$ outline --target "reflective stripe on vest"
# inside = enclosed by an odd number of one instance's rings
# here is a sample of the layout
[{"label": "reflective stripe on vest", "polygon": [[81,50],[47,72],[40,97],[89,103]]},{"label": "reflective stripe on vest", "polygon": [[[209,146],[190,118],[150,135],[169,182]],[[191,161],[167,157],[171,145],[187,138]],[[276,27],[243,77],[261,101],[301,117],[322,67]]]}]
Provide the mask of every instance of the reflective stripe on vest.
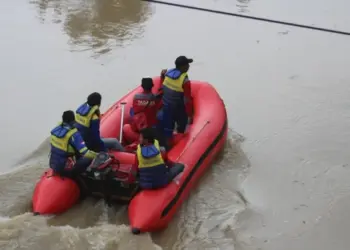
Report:
[{"label": "reflective stripe on vest", "polygon": [[144,158],[141,153],[141,147],[142,146],[138,145],[136,154],[137,154],[139,166],[137,167],[142,168],[149,168],[154,167],[165,164],[163,159],[161,155],[160,148],[158,140],[155,140],[154,142],[154,146],[158,149],[159,153],[155,156],[151,158]]},{"label": "reflective stripe on vest", "polygon": [[145,106],[145,108],[149,106],[150,105],[155,105],[155,97],[153,93],[139,93],[134,96],[134,100],[136,100],[138,106]]},{"label": "reflective stripe on vest", "polygon": [[182,73],[179,78],[175,79],[173,79],[168,76],[166,76],[164,80],[163,85],[172,90],[178,92],[184,92],[183,86],[184,80],[187,76],[187,73]]},{"label": "reflective stripe on vest", "polygon": [[75,153],[75,152],[74,148],[70,145],[69,141],[73,134],[77,133],[77,129],[75,128],[70,129],[70,130],[64,127],[61,129],[66,129],[67,131],[63,137],[61,138],[53,134],[51,134],[50,141],[51,145],[56,148],[68,153],[69,154],[74,155]]},{"label": "reflective stripe on vest", "polygon": [[91,120],[93,116],[99,108],[96,104],[95,106],[91,107],[88,113],[84,115],[77,113],[76,112],[75,118],[77,123],[85,127],[89,128],[90,126]]}]

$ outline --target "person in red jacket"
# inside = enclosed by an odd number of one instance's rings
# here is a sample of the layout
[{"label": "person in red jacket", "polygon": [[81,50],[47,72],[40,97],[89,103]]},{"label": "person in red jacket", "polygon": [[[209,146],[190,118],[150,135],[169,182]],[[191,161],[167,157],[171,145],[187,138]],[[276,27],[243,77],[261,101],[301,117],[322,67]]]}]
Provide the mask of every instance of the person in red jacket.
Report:
[{"label": "person in red jacket", "polygon": [[[124,125],[123,130],[126,140],[133,144],[127,148],[131,150],[138,144],[134,143],[139,139],[139,132],[144,128],[150,128],[154,129],[156,134],[156,127],[158,122],[157,118],[157,114],[162,104],[162,93],[156,94],[156,95],[152,93],[152,89],[154,85],[152,78],[143,78],[141,83],[142,91],[134,95],[132,107],[130,111],[131,120],[131,124]],[[159,139],[161,146],[164,146],[164,141],[161,137]]]},{"label": "person in red jacket", "polygon": [[139,93],[135,94],[133,101],[132,109],[133,115],[133,129],[138,132],[143,128],[156,126],[157,122],[157,113],[160,107],[161,103],[161,99],[159,96],[152,93],[152,89],[154,85],[152,78],[143,78],[141,85],[143,90]]}]

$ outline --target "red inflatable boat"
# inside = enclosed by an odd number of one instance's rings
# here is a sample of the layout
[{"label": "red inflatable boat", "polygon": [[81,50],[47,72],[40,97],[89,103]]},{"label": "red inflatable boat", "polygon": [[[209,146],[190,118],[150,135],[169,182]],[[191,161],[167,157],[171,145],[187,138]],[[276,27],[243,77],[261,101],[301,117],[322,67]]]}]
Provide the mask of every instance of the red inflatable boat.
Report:
[{"label": "red inflatable boat", "polygon": [[[93,163],[90,169],[102,169],[106,172],[111,173],[113,178],[96,178],[101,184],[96,192],[104,196],[105,184],[109,179],[113,179],[117,186],[108,190],[118,190],[117,194],[108,194],[114,196],[115,200],[129,202],[128,210],[130,225],[133,233],[147,232],[159,230],[167,226],[167,225],[188,195],[196,183],[225,144],[228,128],[225,105],[213,86],[205,82],[191,81],[191,85],[194,109],[194,116],[193,123],[184,135],[175,137],[175,144],[167,154],[167,158],[172,162],[183,164],[185,168],[168,186],[155,190],[138,190],[138,186],[131,169],[135,159],[135,153],[117,152],[101,153]],[[49,169],[42,176],[35,188],[33,198],[33,214],[58,214],[64,212],[78,202],[80,194],[80,187],[72,180],[54,175]],[[130,120],[129,112],[131,107],[134,94],[142,90],[138,87],[108,109],[101,119],[101,137],[106,138],[119,138],[121,128],[122,106],[124,105],[124,115],[123,124],[128,124]],[[160,77],[154,79],[154,93],[156,93],[161,85]],[[98,182],[94,178],[84,176],[85,180],[91,179],[94,183]],[[94,176],[96,177],[96,172],[92,171]],[[109,176],[107,173],[100,176]]]}]

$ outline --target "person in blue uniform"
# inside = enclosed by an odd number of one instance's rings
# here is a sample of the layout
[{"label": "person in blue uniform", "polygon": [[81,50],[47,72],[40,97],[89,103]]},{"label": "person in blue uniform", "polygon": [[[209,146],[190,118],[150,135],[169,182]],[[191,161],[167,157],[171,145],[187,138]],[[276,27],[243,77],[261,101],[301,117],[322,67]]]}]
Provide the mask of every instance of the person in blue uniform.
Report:
[{"label": "person in blue uniform", "polygon": [[151,128],[145,128],[140,131],[140,143],[137,148],[136,153],[135,166],[137,166],[137,171],[139,175],[139,184],[142,189],[154,189],[163,187],[170,183],[178,174],[184,170],[184,166],[180,164],[173,166],[169,169],[163,159],[162,154],[158,140],[155,139],[154,130]]},{"label": "person in blue uniform", "polygon": [[[73,111],[69,110],[63,113],[62,118],[62,122],[57,126],[51,130],[50,142],[51,146],[50,156],[49,163],[50,168],[54,170],[54,172],[67,177],[74,177],[81,173],[85,171],[92,161],[97,154],[95,152],[88,149],[78,130],[74,126],[75,119],[75,115]],[[66,168],[69,162],[70,158],[76,160],[74,166],[70,169]]]},{"label": "person in blue uniform", "polygon": [[120,151],[124,151],[123,147],[116,138],[106,138],[102,139],[100,135],[100,118],[101,116],[100,111],[100,107],[102,99],[101,94],[94,92],[88,96],[87,100],[84,104],[80,105],[76,112],[76,123],[75,125],[81,134],[86,144],[89,149],[98,152],[102,151],[106,151],[109,149],[115,149]]},{"label": "person in blue uniform", "polygon": [[164,77],[163,86],[163,96],[162,100],[163,106],[162,113],[162,117],[160,117],[163,131],[165,136],[169,139],[172,137],[176,122],[177,126],[177,133],[184,133],[188,123],[191,124],[193,119],[193,108],[191,92],[191,86],[189,78],[187,73],[193,60],[188,58],[184,56],[179,56],[175,61],[175,68],[167,70],[162,71],[162,77]]}]

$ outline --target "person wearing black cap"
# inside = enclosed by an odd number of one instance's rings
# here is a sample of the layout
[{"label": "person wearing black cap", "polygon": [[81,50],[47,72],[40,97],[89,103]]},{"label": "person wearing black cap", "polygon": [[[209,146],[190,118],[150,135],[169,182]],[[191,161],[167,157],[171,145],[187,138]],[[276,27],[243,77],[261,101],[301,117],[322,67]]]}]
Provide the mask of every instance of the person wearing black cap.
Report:
[{"label": "person wearing black cap", "polygon": [[[92,159],[96,157],[97,153],[88,149],[80,133],[74,126],[75,119],[75,115],[73,111],[69,110],[63,113],[62,118],[62,122],[57,126],[51,130],[51,134],[50,141],[51,147],[49,163],[50,168],[55,172],[63,176],[71,177],[71,178],[85,171],[90,164]],[[70,169],[65,168],[68,164],[70,158],[74,158],[79,157],[76,161],[75,165]]]},{"label": "person wearing black cap", "polygon": [[174,128],[177,122],[177,133],[184,133],[186,128],[187,123],[192,123],[193,112],[191,91],[191,87],[189,79],[187,73],[193,60],[188,58],[184,56],[179,56],[175,61],[175,68],[165,71],[163,70],[161,75],[164,79],[163,84],[163,96],[162,100],[163,106],[162,112],[163,112],[162,122],[162,127],[165,137],[169,139],[172,137]]}]

